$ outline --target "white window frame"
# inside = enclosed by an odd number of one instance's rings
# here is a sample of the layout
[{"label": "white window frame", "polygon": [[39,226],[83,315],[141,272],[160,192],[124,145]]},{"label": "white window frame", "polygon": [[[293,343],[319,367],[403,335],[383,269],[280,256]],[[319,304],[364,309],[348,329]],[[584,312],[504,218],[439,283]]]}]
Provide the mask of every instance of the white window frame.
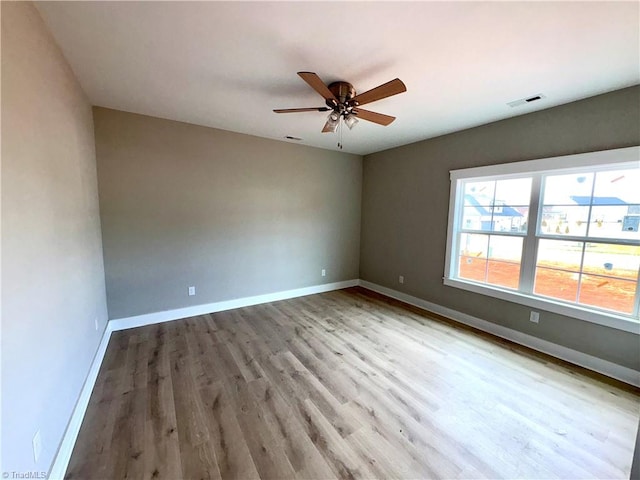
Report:
[{"label": "white window frame", "polygon": [[[447,236],[445,270],[443,280],[445,285],[505,300],[535,308],[610,327],[640,335],[640,322],[637,316],[629,316],[601,310],[582,305],[571,304],[524,292],[453,277],[455,272],[457,245],[457,222],[461,221],[460,209],[464,206],[462,189],[458,189],[460,181],[481,180],[488,180],[492,177],[503,179],[511,177],[517,178],[531,174],[555,174],[571,173],[582,168],[600,166],[603,170],[627,167],[632,163],[640,167],[640,146],[632,147],[495,165],[449,171],[451,182]],[[529,224],[537,225],[540,193],[540,184],[539,180],[532,183],[532,201],[529,207]],[[535,248],[523,248],[522,269],[530,271],[535,268],[536,254]],[[525,244],[537,245],[536,239],[537,227],[532,225],[524,239]],[[640,292],[638,292],[635,299],[637,313]],[[500,232],[487,232],[488,234]]]}]

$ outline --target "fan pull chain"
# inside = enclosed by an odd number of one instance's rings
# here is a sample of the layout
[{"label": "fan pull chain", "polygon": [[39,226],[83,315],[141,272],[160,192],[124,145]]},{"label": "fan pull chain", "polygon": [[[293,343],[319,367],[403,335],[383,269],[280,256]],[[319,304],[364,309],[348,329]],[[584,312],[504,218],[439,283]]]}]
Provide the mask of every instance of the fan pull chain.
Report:
[{"label": "fan pull chain", "polygon": [[339,118],[338,129],[339,136],[339,140],[337,145],[341,150],[343,149],[342,138],[342,126],[343,120],[340,116]]}]

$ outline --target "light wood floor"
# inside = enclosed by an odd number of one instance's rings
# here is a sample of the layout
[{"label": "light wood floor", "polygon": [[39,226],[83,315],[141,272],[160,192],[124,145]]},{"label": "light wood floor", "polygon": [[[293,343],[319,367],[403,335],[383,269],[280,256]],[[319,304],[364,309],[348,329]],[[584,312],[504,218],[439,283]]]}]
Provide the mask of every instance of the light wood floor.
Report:
[{"label": "light wood floor", "polygon": [[640,413],[640,398],[634,390],[584,374],[581,370],[483,334],[443,322],[358,288],[354,288],[117,332],[113,333],[66,476],[75,479],[165,479],[344,478],[628,478]]}]

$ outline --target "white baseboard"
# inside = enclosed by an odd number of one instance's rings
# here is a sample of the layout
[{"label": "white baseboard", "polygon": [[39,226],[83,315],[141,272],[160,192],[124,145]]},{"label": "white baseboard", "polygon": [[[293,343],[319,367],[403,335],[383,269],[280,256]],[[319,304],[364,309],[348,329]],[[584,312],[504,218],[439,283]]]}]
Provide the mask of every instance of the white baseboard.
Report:
[{"label": "white baseboard", "polygon": [[640,387],[640,372],[599,358],[496,324],[410,295],[360,279],[360,286],[373,291],[440,315],[450,319],[492,334],[574,364],[616,379],[629,384]]},{"label": "white baseboard", "polygon": [[86,378],[82,389],[66,429],[61,443],[47,478],[51,480],[63,480],[77,438],[79,433],[100,368],[105,355],[112,331],[108,322]]},{"label": "white baseboard", "polygon": [[109,322],[113,331],[121,330],[170,321],[206,314],[282,300],[341,289],[359,285],[359,279],[331,283],[272,293],[194,306],[170,310],[111,320]]}]

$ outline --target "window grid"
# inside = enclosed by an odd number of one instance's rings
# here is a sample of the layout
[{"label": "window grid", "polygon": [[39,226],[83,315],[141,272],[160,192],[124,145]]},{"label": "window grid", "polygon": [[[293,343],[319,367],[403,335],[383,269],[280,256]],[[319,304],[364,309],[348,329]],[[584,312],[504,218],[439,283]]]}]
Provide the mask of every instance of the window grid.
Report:
[{"label": "window grid", "polygon": [[[588,244],[621,245],[640,245],[640,242],[625,238],[591,237],[595,189],[598,181],[598,170],[591,168],[583,171],[592,174],[592,180],[589,199],[586,230],[584,235],[553,234],[543,232],[541,226],[543,217],[546,180],[554,172],[538,172],[524,176],[532,179],[530,199],[529,205],[520,205],[516,207],[527,207],[527,231],[494,231],[496,220],[496,202],[497,182],[503,178],[513,178],[513,176],[503,177],[478,178],[461,180],[458,187],[462,192],[459,205],[466,206],[465,192],[467,183],[491,180],[494,186],[491,204],[491,219],[488,230],[462,227],[463,208],[458,208],[455,229],[455,252],[452,257],[454,277],[466,281],[477,282],[460,276],[460,264],[462,253],[460,247],[462,234],[484,235],[486,239],[486,253],[483,282],[478,282],[496,289],[496,284],[488,281],[491,262],[491,237],[516,237],[523,238],[517,291],[536,297],[547,298],[606,313],[612,312],[637,319],[639,299],[638,277],[635,282],[635,294],[633,310],[631,314],[593,305],[589,303],[581,302],[581,296],[585,271],[585,255]],[[573,241],[581,243],[580,262],[577,271],[549,265],[538,266],[539,241],[545,239],[568,242]],[[538,268],[560,271],[577,275],[577,286],[574,301],[568,301],[535,292]],[[608,276],[595,272],[589,272],[587,276],[620,281],[632,281],[615,275]],[[513,288],[497,285],[497,288],[513,290]],[[516,264],[501,259],[496,261]],[[563,206],[553,202],[550,206]]]},{"label": "window grid", "polygon": [[542,198],[541,176],[535,175],[532,178],[532,184],[530,193],[528,226],[523,246],[523,258],[521,264],[520,289],[527,294],[532,294],[535,282],[535,270],[538,248],[538,242],[536,237],[536,233],[538,229],[538,221],[531,221],[532,218],[536,219],[540,217],[539,213],[541,210],[541,203],[537,200]]},{"label": "window grid", "polygon": [[[628,243],[632,245],[637,245],[634,241],[626,242],[622,239],[606,237],[591,237],[593,225],[593,211],[596,186],[602,173],[597,171],[591,171],[592,177],[589,195],[589,203],[587,213],[587,221],[586,230],[584,236],[578,235],[573,236],[563,235],[543,234],[541,226],[542,219],[542,215],[538,215],[536,223],[538,232],[536,244],[540,238],[546,238],[559,240],[580,242],[581,246],[580,263],[577,272],[570,270],[557,267],[547,266],[541,267],[561,271],[578,274],[577,282],[577,286],[574,303],[581,305],[589,305],[593,308],[600,308],[581,301],[581,296],[584,285],[583,280],[585,276],[584,268],[585,256],[588,243],[596,243],[612,245],[619,245]],[[551,174],[540,174],[539,176],[542,180],[542,189],[540,193],[538,204],[544,209],[544,188],[546,185],[546,180]],[[587,277],[598,277],[604,279],[628,280],[613,275],[609,276],[600,274],[593,272],[588,272]],[[638,297],[640,294],[638,287],[638,279],[636,279],[636,292],[634,302],[634,306],[631,315],[638,316]],[[553,202],[553,206],[572,205]],[[540,295],[535,292],[535,280],[533,295]],[[537,262],[535,268],[537,271]]]}]

